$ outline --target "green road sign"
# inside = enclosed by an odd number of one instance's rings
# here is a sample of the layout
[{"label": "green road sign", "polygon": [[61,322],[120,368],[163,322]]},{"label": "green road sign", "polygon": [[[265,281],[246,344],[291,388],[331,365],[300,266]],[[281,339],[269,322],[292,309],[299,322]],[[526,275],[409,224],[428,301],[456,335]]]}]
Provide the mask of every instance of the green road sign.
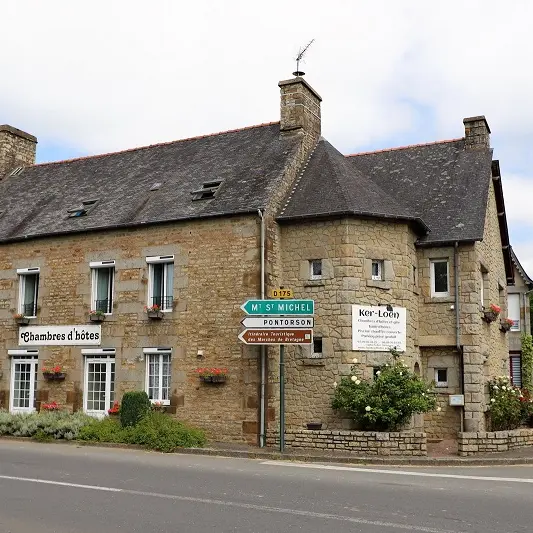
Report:
[{"label": "green road sign", "polygon": [[288,300],[247,300],[240,308],[248,315],[314,315],[314,300]]}]

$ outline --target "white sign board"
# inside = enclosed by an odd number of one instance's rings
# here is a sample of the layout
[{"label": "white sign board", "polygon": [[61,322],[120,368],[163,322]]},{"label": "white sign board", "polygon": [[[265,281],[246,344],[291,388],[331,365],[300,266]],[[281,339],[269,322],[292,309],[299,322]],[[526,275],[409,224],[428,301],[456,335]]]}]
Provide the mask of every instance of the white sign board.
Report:
[{"label": "white sign board", "polygon": [[392,347],[399,351],[406,351],[406,309],[402,307],[393,307],[393,311],[388,311],[385,306],[370,306],[352,305],[352,349],[356,351],[389,351]]},{"label": "white sign board", "polygon": [[23,326],[19,328],[18,340],[20,346],[69,345],[100,345],[101,341],[101,325],[78,325],[56,326]]},{"label": "white sign board", "polygon": [[464,406],[464,395],[460,394],[458,395],[450,395],[449,398],[449,405],[452,406]]}]

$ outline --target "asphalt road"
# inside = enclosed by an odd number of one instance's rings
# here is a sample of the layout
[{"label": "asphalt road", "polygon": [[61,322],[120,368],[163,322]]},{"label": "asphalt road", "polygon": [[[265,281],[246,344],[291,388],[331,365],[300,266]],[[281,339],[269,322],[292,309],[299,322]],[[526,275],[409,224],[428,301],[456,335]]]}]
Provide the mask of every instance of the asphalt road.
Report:
[{"label": "asphalt road", "polygon": [[0,533],[134,533],[241,532],[252,533],[298,531],[309,533],[332,531],[381,533],[411,531],[434,533],[490,533],[529,532],[533,530],[533,467],[457,468],[357,467],[179,455],[167,455],[129,450],[0,441]]}]

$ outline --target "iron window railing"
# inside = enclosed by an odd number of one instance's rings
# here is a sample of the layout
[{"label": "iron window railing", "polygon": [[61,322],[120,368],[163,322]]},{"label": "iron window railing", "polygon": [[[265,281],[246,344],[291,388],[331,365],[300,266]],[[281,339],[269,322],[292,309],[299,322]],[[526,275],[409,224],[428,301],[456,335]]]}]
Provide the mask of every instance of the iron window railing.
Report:
[{"label": "iron window railing", "polygon": [[157,305],[162,310],[167,310],[172,309],[173,303],[173,297],[171,296],[154,296],[152,299],[152,305]]}]

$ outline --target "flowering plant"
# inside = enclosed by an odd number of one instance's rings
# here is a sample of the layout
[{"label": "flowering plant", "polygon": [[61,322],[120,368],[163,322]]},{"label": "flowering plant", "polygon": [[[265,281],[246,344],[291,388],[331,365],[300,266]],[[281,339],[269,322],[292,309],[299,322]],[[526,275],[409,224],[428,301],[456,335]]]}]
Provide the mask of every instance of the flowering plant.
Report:
[{"label": "flowering plant", "polygon": [[342,377],[339,383],[334,383],[334,396],[332,402],[333,409],[342,410],[362,428],[378,431],[388,431],[397,429],[406,424],[414,413],[424,413],[435,409],[439,411],[436,407],[436,397],[431,392],[430,386],[414,373],[410,371],[398,352],[391,349],[392,359],[378,368],[373,381],[366,380],[358,375],[357,359],[352,360],[351,375]]},{"label": "flowering plant", "polygon": [[61,365],[55,365],[55,366],[48,368],[49,367],[44,367],[42,368],[42,372],[45,374],[62,374],[63,372]]},{"label": "flowering plant", "polygon": [[506,318],[502,320],[502,323],[510,327],[512,327],[514,324],[514,320],[510,318]]},{"label": "flowering plant", "polygon": [[489,382],[489,389],[490,403],[489,408],[491,415],[491,423],[493,431],[509,430],[519,428],[533,413],[533,400],[527,390],[522,390],[510,383],[510,379],[506,376],[500,376]]},{"label": "flowering plant", "polygon": [[105,316],[105,312],[101,310],[97,309],[98,310],[90,310],[89,312],[89,316]]},{"label": "flowering plant", "polygon": [[212,377],[216,376],[223,377],[227,377],[228,371],[226,368],[200,368],[196,369],[196,373],[198,373],[200,377],[204,378],[207,377]]},{"label": "flowering plant", "polygon": [[118,401],[115,401],[110,409],[108,409],[108,414],[118,414],[120,411],[120,405]]},{"label": "flowering plant", "polygon": [[151,306],[145,306],[144,308],[145,312],[157,312],[161,311],[161,306],[157,304],[155,304]]},{"label": "flowering plant", "polygon": [[493,303],[489,305],[490,311],[494,312],[495,314],[499,314],[501,311],[501,307]]},{"label": "flowering plant", "polygon": [[41,409],[47,411],[56,411],[60,410],[60,405],[56,403],[58,402],[53,401],[49,403],[42,403],[41,405]]},{"label": "flowering plant", "polygon": [[25,318],[25,315],[21,313],[15,313],[14,315],[13,313],[13,318],[16,320],[20,319]]}]

